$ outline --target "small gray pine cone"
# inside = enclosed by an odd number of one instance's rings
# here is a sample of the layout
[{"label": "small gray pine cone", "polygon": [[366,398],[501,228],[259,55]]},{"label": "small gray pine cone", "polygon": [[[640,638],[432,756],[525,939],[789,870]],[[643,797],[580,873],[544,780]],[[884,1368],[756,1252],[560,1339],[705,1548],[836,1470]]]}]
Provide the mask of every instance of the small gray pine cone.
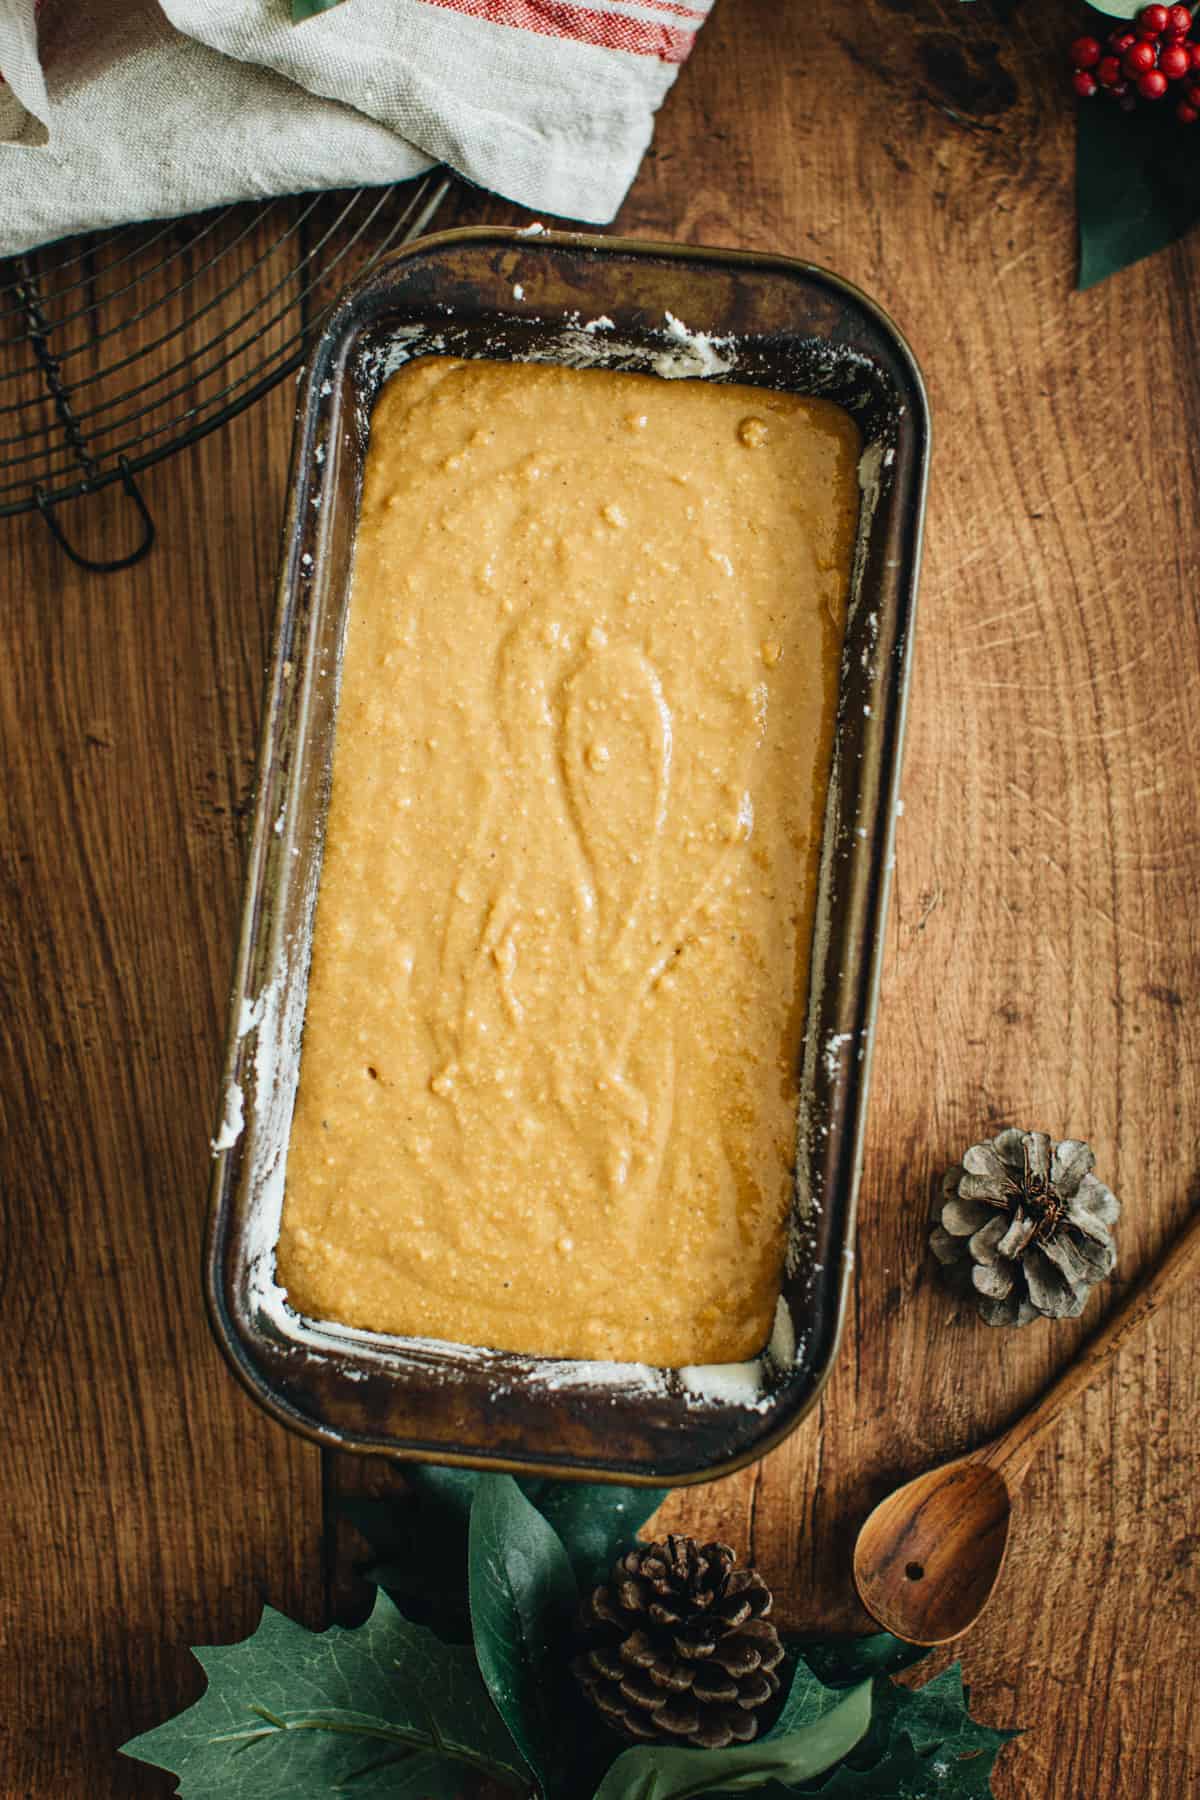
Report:
[{"label": "small gray pine cone", "polygon": [[735,1552],[719,1542],[699,1546],[690,1538],[670,1535],[665,1543],[639,1544],[616,1561],[607,1584],[594,1589],[581,1606],[578,1628],[583,1649],[571,1665],[576,1679],[608,1724],[629,1739],[717,1749],[754,1739],[760,1711],[779,1691],[775,1670],[785,1653],[777,1632],[766,1616],[773,1605],[770,1590],[756,1570],[735,1568]]},{"label": "small gray pine cone", "polygon": [[972,1146],[944,1179],[940,1212],[929,1241],[954,1291],[973,1298],[988,1325],[1023,1325],[1039,1317],[1073,1318],[1082,1311],[1092,1287],[1113,1272],[1117,1254],[1111,1231],[1121,1209],[1115,1195],[1093,1175],[1094,1157],[1089,1145],[1073,1139],[1054,1142],[1046,1134],[1007,1128],[990,1140]]}]

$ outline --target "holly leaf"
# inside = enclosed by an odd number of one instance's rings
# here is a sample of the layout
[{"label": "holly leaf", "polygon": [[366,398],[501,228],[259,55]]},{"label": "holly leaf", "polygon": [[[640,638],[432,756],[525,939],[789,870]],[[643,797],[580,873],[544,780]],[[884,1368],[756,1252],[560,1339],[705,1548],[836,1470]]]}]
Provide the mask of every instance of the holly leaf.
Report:
[{"label": "holly leaf", "polygon": [[822,1683],[806,1663],[798,1658],[795,1663],[788,1691],[781,1710],[770,1730],[764,1734],[762,1741],[770,1741],[804,1728],[820,1719],[837,1706],[842,1695],[842,1690]]},{"label": "holly leaf", "polygon": [[235,1645],[198,1648],[194,1652],[208,1679],[205,1694],[190,1709],[123,1746],[123,1754],[177,1774],[183,1800],[312,1800],[339,1792],[348,1781],[359,1796],[408,1795],[444,1800],[459,1793],[465,1773],[473,1769],[528,1794],[530,1783],[511,1740],[492,1704],[470,1649],[444,1645],[430,1632],[409,1622],[382,1592],[369,1619],[355,1630],[336,1627],[317,1635],[267,1607],[255,1633]]},{"label": "holly leaf", "polygon": [[817,1788],[822,1800],[991,1800],[990,1765],[961,1764],[965,1780],[959,1775],[959,1766],[942,1757],[938,1751],[920,1754],[909,1739],[902,1739],[884,1760],[864,1772],[844,1763],[828,1782]]},{"label": "holly leaf", "polygon": [[1200,187],[1186,131],[1175,121],[1173,104],[1142,106],[1130,114],[1098,97],[1078,107],[1076,178],[1080,258],[1078,284],[1082,290],[1179,239],[1200,217]]},{"label": "holly leaf", "polygon": [[974,1757],[987,1750],[997,1754],[1003,1744],[1021,1733],[1015,1730],[989,1727],[971,1718],[968,1709],[969,1695],[963,1683],[960,1664],[955,1663],[918,1689],[908,1689],[893,1683],[888,1684],[888,1706],[896,1726],[907,1734],[921,1753],[935,1748],[950,1758]]},{"label": "holly leaf", "polygon": [[569,1678],[564,1654],[578,1597],[576,1583],[564,1546],[551,1525],[523,1494],[512,1477],[489,1475],[480,1480],[471,1510],[469,1537],[469,1588],[475,1652],[487,1689],[544,1793],[553,1793],[564,1779],[575,1747],[563,1727],[570,1703],[567,1686]]},{"label": "holly leaf", "polygon": [[956,1664],[917,1690],[903,1687],[884,1677],[876,1677],[871,1725],[840,1768],[826,1779],[813,1782],[803,1791],[820,1795],[822,1800],[929,1800],[987,1800],[991,1793],[990,1776],[1000,1750],[1017,1732],[988,1727],[970,1718],[960,1667]]},{"label": "holly leaf", "polygon": [[652,1745],[636,1746],[616,1758],[598,1788],[593,1800],[677,1800],[704,1795],[734,1795],[760,1789],[777,1780],[789,1785],[813,1777],[841,1761],[866,1732],[871,1717],[871,1685],[866,1682],[842,1696],[822,1718],[792,1731],[751,1744],[713,1751]]}]

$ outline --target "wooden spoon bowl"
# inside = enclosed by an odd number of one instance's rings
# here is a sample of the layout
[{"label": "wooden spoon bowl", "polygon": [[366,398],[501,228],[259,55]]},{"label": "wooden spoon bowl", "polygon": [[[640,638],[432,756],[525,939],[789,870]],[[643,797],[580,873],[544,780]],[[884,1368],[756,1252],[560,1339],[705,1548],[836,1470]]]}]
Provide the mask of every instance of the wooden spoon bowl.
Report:
[{"label": "wooden spoon bowl", "polygon": [[988,1601],[1002,1570],[1008,1541],[1012,1502],[1003,1475],[982,1461],[962,1459],[916,1478],[878,1504],[857,1537],[854,1562],[855,1581],[864,1605],[886,1629],[910,1642],[931,1646],[948,1641],[968,1629]]},{"label": "wooden spoon bowl", "polygon": [[1001,1575],[1008,1541],[1012,1499],[1041,1445],[1065,1408],[1083,1392],[1190,1272],[1200,1264],[1200,1214],[1195,1213],[1156,1270],[1118,1308],[1034,1407],[1001,1436],[972,1454],[915,1478],[879,1503],[861,1529],[854,1552],[854,1578],[863,1605],[894,1636],[919,1645],[940,1645],[964,1633],[979,1616]]}]

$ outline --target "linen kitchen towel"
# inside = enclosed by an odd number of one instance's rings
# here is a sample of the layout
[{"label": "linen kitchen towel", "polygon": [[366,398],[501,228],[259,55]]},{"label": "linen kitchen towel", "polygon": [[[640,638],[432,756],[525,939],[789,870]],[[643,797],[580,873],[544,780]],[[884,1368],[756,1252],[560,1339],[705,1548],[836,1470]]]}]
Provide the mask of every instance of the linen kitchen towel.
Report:
[{"label": "linen kitchen towel", "polygon": [[707,14],[712,0],[391,0],[353,0],[294,25],[289,0],[48,0],[0,0],[0,256],[82,230],[181,214],[238,200],[331,187],[388,184],[443,162],[474,182],[533,209],[591,222],[613,217],[649,143],[656,113]]}]

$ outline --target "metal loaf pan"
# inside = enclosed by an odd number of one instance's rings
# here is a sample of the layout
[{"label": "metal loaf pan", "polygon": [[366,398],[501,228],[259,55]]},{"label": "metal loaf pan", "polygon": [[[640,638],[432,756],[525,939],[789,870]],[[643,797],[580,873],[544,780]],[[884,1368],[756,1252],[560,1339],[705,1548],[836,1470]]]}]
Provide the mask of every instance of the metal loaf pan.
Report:
[{"label": "metal loaf pan", "polygon": [[[909,674],[928,449],[924,388],[910,351],[885,314],[853,287],[824,271],[779,257],[566,234],[481,228],[427,237],[349,288],[317,343],[301,387],[279,593],[211,1196],[205,1279],[215,1332],[238,1377],[275,1417],[330,1446],[397,1457],[582,1478],[674,1484],[723,1475],[773,1447],[813,1406],[835,1359],[848,1286]],[[287,1308],[273,1275],[335,733],[339,673],[370,409],[381,382],[406,358],[425,353],[562,362],[722,379],[829,397],[848,408],[863,429],[862,500],[822,862],[801,1089],[794,1213],[781,1316],[768,1356],[695,1382],[678,1371],[528,1358],[436,1342],[389,1338],[299,1318]]]}]

